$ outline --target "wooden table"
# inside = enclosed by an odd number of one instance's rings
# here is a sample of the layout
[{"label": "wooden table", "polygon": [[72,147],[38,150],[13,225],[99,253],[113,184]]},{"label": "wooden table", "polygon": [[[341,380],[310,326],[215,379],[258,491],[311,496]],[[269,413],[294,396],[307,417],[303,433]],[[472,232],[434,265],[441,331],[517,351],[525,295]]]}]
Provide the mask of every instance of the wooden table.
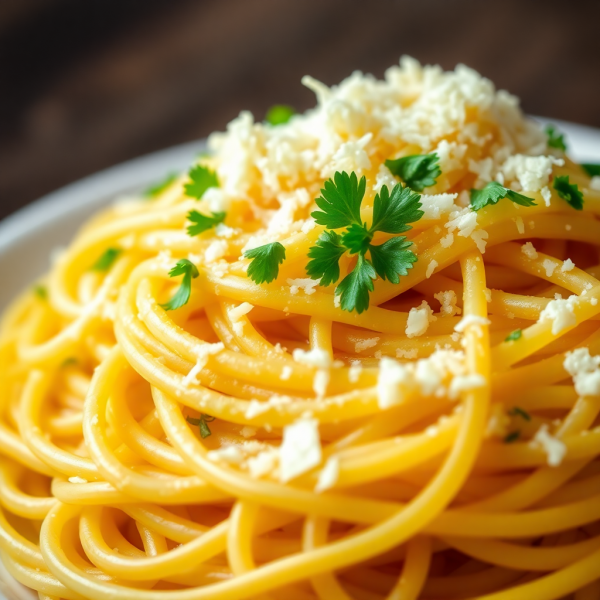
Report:
[{"label": "wooden table", "polygon": [[123,160],[220,130],[244,108],[261,118],[273,103],[290,103],[301,110],[314,104],[313,95],[299,84],[301,76],[308,73],[331,85],[357,69],[380,75],[405,52],[427,63],[439,63],[447,69],[462,61],[491,78],[499,86],[520,96],[526,112],[600,126],[600,0],[401,0],[3,0],[0,4],[0,218],[60,186]]}]

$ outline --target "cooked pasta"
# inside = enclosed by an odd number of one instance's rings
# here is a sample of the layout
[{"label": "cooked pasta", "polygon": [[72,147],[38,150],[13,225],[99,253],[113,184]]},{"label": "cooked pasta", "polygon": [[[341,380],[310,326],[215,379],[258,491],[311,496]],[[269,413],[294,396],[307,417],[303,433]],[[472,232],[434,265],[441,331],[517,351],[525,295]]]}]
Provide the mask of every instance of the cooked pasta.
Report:
[{"label": "cooked pasta", "polygon": [[[142,195],[117,202],[87,224],[35,288],[22,294],[4,315],[0,335],[0,557],[8,573],[45,599],[194,600],[279,599],[359,600],[462,599],[503,600],[600,599],[600,195],[598,182],[565,155],[563,140],[523,116],[514,98],[464,66],[448,73],[405,58],[380,81],[358,73],[331,89],[308,77],[303,82],[317,93],[317,107],[282,124],[256,123],[246,112],[208,140],[208,151],[191,170]],[[330,262],[319,271],[316,256]]]}]

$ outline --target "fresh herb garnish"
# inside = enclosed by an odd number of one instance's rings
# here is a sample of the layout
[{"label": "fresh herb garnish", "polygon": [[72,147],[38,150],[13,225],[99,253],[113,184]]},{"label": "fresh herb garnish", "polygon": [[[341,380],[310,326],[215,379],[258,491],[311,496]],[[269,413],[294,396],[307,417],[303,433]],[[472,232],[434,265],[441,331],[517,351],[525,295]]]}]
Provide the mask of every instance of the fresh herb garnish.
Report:
[{"label": "fresh herb garnish", "polygon": [[33,292],[38,299],[43,300],[47,300],[48,296],[48,290],[46,286],[41,284],[38,284],[33,287]]},{"label": "fresh herb garnish", "polygon": [[517,204],[524,206],[535,206],[536,204],[533,199],[506,188],[496,181],[491,181],[482,190],[471,189],[471,198],[470,202],[473,210],[477,211],[488,205],[496,204],[500,199],[507,198]]},{"label": "fresh herb garnish", "polygon": [[571,205],[575,210],[583,210],[583,195],[576,184],[571,184],[569,180],[569,176],[558,176],[554,178],[553,185],[559,196]]},{"label": "fresh herb garnish", "polygon": [[564,134],[558,132],[553,125],[547,125],[545,128],[545,132],[547,135],[547,143],[548,147],[549,147],[565,151],[568,149],[564,140]]},{"label": "fresh herb garnish", "polygon": [[190,182],[186,183],[184,187],[185,194],[189,197],[200,200],[208,188],[215,187],[220,187],[216,173],[207,167],[200,165],[196,165],[189,171],[188,175],[190,179]]},{"label": "fresh herb garnish", "polygon": [[519,407],[515,406],[509,411],[508,412],[509,415],[514,416],[518,416],[522,418],[527,421],[531,421],[531,416],[528,412],[523,409]]},{"label": "fresh herb garnish", "polygon": [[256,284],[269,283],[278,277],[279,271],[279,266],[285,259],[286,254],[284,246],[278,242],[274,242],[245,251],[243,256],[252,260],[248,267],[247,274]]},{"label": "fresh herb garnish", "polygon": [[290,119],[296,112],[292,106],[286,105],[275,105],[270,107],[266,114],[265,121],[271,125],[275,126],[287,123]]},{"label": "fresh herb garnish", "polygon": [[115,261],[122,252],[122,249],[116,248],[111,247],[106,250],[91,267],[92,270],[100,272],[105,272],[109,270]]},{"label": "fresh herb garnish", "polygon": [[588,163],[584,163],[580,165],[586,172],[589,176],[593,177],[594,176],[600,176],[600,164]]},{"label": "fresh herb garnish", "polygon": [[188,235],[193,236],[199,235],[203,232],[208,230],[220,223],[225,219],[226,213],[224,212],[215,212],[210,215],[205,215],[196,210],[192,210],[187,215],[187,219],[194,224],[187,227],[187,231]]},{"label": "fresh herb garnish", "polygon": [[[320,285],[330,285],[340,278],[339,260],[345,252],[359,255],[355,267],[337,286],[335,294],[341,296],[341,309],[348,311],[355,310],[360,314],[369,307],[369,293],[374,290],[373,282],[377,277],[397,284],[401,275],[405,276],[417,258],[413,252],[407,249],[413,244],[403,236],[394,237],[379,245],[371,244],[375,232],[401,234],[412,228],[408,224],[419,220],[425,214],[420,209],[420,196],[407,187],[397,184],[391,192],[384,186],[374,199],[372,224],[369,228],[360,218],[360,209],[366,187],[365,176],[359,181],[355,173],[335,172],[333,180],[326,181],[316,204],[322,210],[313,212],[312,216],[318,224],[323,225],[330,230],[346,228],[342,236],[333,231],[325,231],[314,246],[310,248],[308,255],[310,259],[305,270],[310,278],[320,280]],[[370,261],[366,256],[368,251],[370,255]]]},{"label": "fresh herb garnish", "polygon": [[521,338],[522,334],[522,330],[521,329],[517,329],[513,331],[505,338],[505,341],[515,341]]},{"label": "fresh herb garnish", "polygon": [[521,434],[520,430],[516,430],[509,433],[504,437],[503,441],[508,444],[516,441],[520,438],[520,434]]},{"label": "fresh herb garnish", "polygon": [[142,194],[147,198],[154,198],[161,194],[165,190],[177,179],[179,173],[168,173],[164,178],[164,179],[148,187]]},{"label": "fresh herb garnish", "polygon": [[194,264],[187,259],[180,259],[176,264],[169,272],[169,276],[172,277],[183,275],[182,283],[173,296],[169,301],[160,306],[165,310],[175,310],[185,305],[189,300],[191,293],[191,283],[193,278],[197,278],[199,274],[198,270]]},{"label": "fresh herb garnish", "polygon": [[200,434],[203,439],[211,435],[211,431],[207,423],[214,421],[215,417],[205,414],[201,414],[200,418],[197,419],[192,417],[186,416],[186,421],[191,424],[199,427]]},{"label": "fresh herb garnish", "polygon": [[71,366],[77,365],[78,364],[78,360],[74,357],[67,357],[61,364],[61,368],[65,368]]},{"label": "fresh herb garnish", "polygon": [[442,173],[438,163],[440,157],[435,153],[424,155],[412,155],[393,160],[386,160],[385,164],[392,173],[403,181],[410,188],[416,191],[420,192],[425,188],[435,185],[437,178]]}]

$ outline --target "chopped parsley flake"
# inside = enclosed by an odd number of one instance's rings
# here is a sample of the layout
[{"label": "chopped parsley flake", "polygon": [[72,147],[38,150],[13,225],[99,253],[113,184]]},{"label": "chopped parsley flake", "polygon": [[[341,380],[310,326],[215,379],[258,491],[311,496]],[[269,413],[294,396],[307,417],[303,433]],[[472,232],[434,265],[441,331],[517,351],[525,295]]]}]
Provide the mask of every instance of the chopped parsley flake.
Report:
[{"label": "chopped parsley flake", "polygon": [[207,423],[214,421],[215,417],[205,414],[201,414],[200,418],[197,419],[192,417],[186,416],[187,422],[195,426],[199,427],[200,434],[203,439],[208,437],[211,435],[211,431]]},{"label": "chopped parsley flake", "polygon": [[187,259],[180,259],[176,264],[169,272],[169,276],[172,277],[183,275],[182,283],[173,296],[169,301],[160,306],[165,310],[175,310],[185,305],[189,300],[191,293],[191,283],[193,278],[197,278],[199,274],[198,270],[194,264]]},{"label": "chopped parsley flake", "polygon": [[46,286],[44,285],[38,284],[33,287],[33,292],[38,299],[43,300],[47,300],[48,296],[48,290]]},{"label": "chopped parsley flake", "polygon": [[509,411],[508,412],[509,415],[514,416],[518,416],[522,418],[527,421],[531,421],[531,416],[528,412],[523,409],[519,407],[515,406]]},{"label": "chopped parsley flake", "polygon": [[533,199],[506,188],[496,181],[491,181],[482,190],[471,189],[471,198],[470,202],[473,210],[477,211],[489,205],[496,204],[500,199],[507,198],[517,204],[524,206],[535,206],[536,204]]},{"label": "chopped parsley flake", "polygon": [[588,163],[583,163],[585,164],[581,164],[581,166],[586,172],[590,177],[596,176],[600,176],[600,164]]},{"label": "chopped parsley flake", "polygon": [[226,214],[225,212],[216,212],[209,215],[205,215],[195,210],[188,212],[187,219],[193,224],[187,227],[187,233],[191,236],[196,236],[208,230],[224,221]]},{"label": "chopped parsley flake", "polygon": [[98,259],[92,266],[91,269],[95,271],[102,272],[106,272],[111,268],[113,264],[122,252],[122,249],[118,248],[108,248]]},{"label": "chopped parsley flake", "polygon": [[385,164],[392,173],[394,175],[398,177],[410,188],[420,193],[425,188],[435,185],[437,178],[441,175],[441,170],[439,166],[439,156],[435,153],[424,155],[412,155],[393,160],[386,160]]},{"label": "chopped parsley flake", "polygon": [[189,197],[199,200],[202,198],[207,189],[214,187],[220,187],[216,173],[207,167],[200,165],[196,165],[189,171],[188,175],[190,179],[190,182],[186,183],[184,187],[185,194]]},{"label": "chopped parsley flake", "polygon": [[274,242],[244,252],[244,257],[252,259],[247,271],[248,276],[257,284],[265,283],[269,283],[277,278],[279,273],[279,266],[286,258],[285,248],[280,242]]},{"label": "chopped parsley flake", "polygon": [[556,128],[552,125],[547,125],[545,129],[547,136],[547,143],[548,147],[566,151],[567,147],[564,138],[564,134],[558,132]]},{"label": "chopped parsley flake", "polygon": [[509,433],[504,437],[503,441],[508,444],[516,442],[520,437],[521,433],[520,430],[516,430]]},{"label": "chopped parsley flake", "polygon": [[517,329],[513,331],[505,338],[505,341],[515,341],[521,338],[522,334],[522,330],[521,329]]},{"label": "chopped parsley flake", "polygon": [[157,197],[171,185],[178,177],[178,173],[169,173],[160,181],[148,187],[142,194],[147,198],[152,199]]},{"label": "chopped parsley flake", "polygon": [[577,210],[582,210],[584,201],[582,192],[578,188],[577,184],[571,184],[569,180],[569,176],[558,176],[554,178],[553,185],[559,196]]},{"label": "chopped parsley flake", "polygon": [[292,106],[286,105],[275,105],[270,108],[267,112],[265,119],[265,121],[271,125],[275,126],[287,123],[290,119],[296,112]]}]

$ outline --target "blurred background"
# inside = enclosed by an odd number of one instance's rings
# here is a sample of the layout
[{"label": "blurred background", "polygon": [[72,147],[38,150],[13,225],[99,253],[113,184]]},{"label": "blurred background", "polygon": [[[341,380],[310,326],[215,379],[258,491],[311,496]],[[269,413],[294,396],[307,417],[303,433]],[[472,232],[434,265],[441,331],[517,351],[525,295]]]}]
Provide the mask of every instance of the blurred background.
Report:
[{"label": "blurred background", "polygon": [[201,137],[222,128],[244,108],[261,120],[272,103],[288,103],[301,110],[314,104],[313,94],[299,84],[305,73],[333,85],[357,69],[379,76],[403,54],[411,54],[424,63],[439,63],[446,69],[465,62],[520,98],[526,112],[600,127],[600,0],[332,0],[0,0],[0,217],[69,182],[135,156]]}]

